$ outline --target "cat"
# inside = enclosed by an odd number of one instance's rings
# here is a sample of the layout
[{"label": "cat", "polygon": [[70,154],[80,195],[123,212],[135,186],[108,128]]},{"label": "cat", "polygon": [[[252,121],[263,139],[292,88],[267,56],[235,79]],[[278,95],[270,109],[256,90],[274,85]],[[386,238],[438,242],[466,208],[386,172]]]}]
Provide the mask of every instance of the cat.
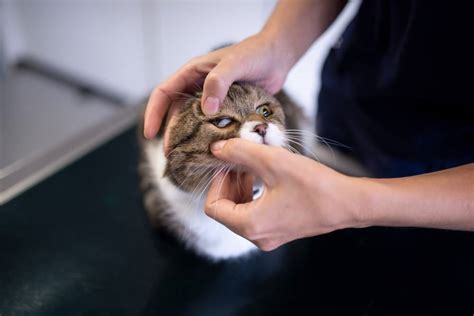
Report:
[{"label": "cat", "polygon": [[[161,229],[165,229],[180,239],[189,248],[198,254],[215,261],[245,256],[257,249],[255,245],[231,231],[205,214],[203,210],[206,191],[211,181],[218,172],[226,172],[236,167],[217,159],[210,153],[209,145],[218,140],[239,137],[246,140],[271,146],[284,147],[294,152],[304,150],[303,140],[294,137],[306,120],[302,110],[283,92],[278,93],[274,98],[259,87],[246,83],[233,83],[218,113],[208,117],[201,112],[200,101],[202,93],[186,97],[183,108],[179,114],[177,122],[170,130],[170,149],[166,158],[163,149],[162,130],[155,139],[141,142],[142,156],[140,167],[141,184],[143,192],[144,205],[153,224]],[[259,198],[264,189],[260,183],[254,186],[253,199]]]}]

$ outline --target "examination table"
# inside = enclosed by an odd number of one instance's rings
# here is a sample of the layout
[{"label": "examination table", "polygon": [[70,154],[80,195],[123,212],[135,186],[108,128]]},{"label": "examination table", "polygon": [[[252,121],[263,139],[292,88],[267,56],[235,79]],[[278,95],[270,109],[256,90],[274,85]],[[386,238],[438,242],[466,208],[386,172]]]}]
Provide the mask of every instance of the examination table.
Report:
[{"label": "examination table", "polygon": [[184,249],[181,244],[166,234],[154,232],[147,221],[138,186],[137,168],[138,152],[135,129],[131,129],[1,207],[0,216],[0,315],[62,315],[348,315],[474,315],[474,233],[421,229],[375,228],[339,231],[326,235],[293,242],[272,252],[260,252],[248,258],[218,263],[209,262]]}]

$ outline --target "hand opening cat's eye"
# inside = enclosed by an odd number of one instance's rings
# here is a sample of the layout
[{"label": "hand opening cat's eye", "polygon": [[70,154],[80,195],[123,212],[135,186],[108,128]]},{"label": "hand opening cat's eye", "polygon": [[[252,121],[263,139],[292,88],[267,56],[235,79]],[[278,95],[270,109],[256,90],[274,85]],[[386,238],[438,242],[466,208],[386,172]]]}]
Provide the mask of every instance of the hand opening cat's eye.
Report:
[{"label": "hand opening cat's eye", "polygon": [[266,118],[272,115],[273,113],[269,106],[266,104],[264,104],[257,107],[256,111],[257,113],[265,118]]},{"label": "hand opening cat's eye", "polygon": [[221,117],[223,118],[218,118],[213,120],[212,123],[213,124],[217,127],[222,128],[224,128],[231,124],[234,121],[231,118],[227,117]]}]

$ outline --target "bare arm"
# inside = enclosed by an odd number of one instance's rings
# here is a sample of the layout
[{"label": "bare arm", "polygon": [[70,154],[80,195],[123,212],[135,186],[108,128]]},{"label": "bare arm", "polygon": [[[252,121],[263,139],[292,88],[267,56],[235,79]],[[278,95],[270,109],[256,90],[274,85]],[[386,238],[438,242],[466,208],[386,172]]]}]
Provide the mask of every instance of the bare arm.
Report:
[{"label": "bare arm", "polygon": [[311,45],[331,24],[336,18],[347,3],[347,0],[280,0],[267,22],[260,33],[267,41],[275,44],[277,49],[281,53],[280,57],[283,61],[287,62],[290,68],[295,64]]},{"label": "bare arm", "polygon": [[369,199],[365,204],[367,208],[365,212],[366,219],[364,220],[368,225],[425,227],[464,230],[474,230],[474,162],[460,167],[448,169],[438,172],[415,176],[395,179],[366,179],[370,184],[367,189],[371,191],[366,193]]},{"label": "bare arm", "polygon": [[[237,193],[251,190],[251,188],[236,188],[234,183],[226,179],[216,179],[209,190],[206,206],[206,213],[239,234],[253,242],[263,250],[271,250],[292,240],[328,233],[342,228],[359,228],[371,226],[396,226],[423,227],[474,231],[474,163],[434,173],[395,179],[376,179],[348,177],[305,157],[293,154],[282,149],[251,143],[238,138],[212,145],[213,154],[220,159],[244,166],[263,179],[266,187],[262,197],[254,201],[243,200]],[[224,146],[219,149],[216,144]]]}]

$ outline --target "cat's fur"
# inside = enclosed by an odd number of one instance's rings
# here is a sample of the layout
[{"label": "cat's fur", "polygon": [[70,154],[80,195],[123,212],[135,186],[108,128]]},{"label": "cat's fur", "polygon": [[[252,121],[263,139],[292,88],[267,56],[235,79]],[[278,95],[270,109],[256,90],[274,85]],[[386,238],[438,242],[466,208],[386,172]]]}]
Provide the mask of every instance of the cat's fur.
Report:
[{"label": "cat's fur", "polygon": [[[207,185],[218,170],[229,170],[236,166],[230,166],[214,157],[210,152],[209,145],[218,140],[238,137],[259,143],[264,143],[272,146],[287,147],[285,127],[297,129],[304,120],[302,112],[283,92],[274,97],[268,94],[262,89],[249,84],[239,83],[231,86],[219,112],[211,117],[206,117],[202,112],[200,106],[200,94],[188,98],[183,109],[178,115],[178,123],[170,130],[170,151],[166,159],[163,150],[163,142],[161,134],[152,141],[142,141],[142,161],[140,167],[144,197],[144,203],[153,224],[169,231],[178,237],[190,248],[200,254],[215,260],[237,257],[248,253],[257,248],[252,243],[235,234],[224,226],[205,215],[203,209]],[[216,126],[217,118],[228,117],[233,119],[232,123],[223,128]],[[260,112],[268,108],[274,113],[268,117],[256,111],[261,105],[267,105],[259,109]],[[254,188],[254,197],[262,192],[263,188]],[[266,126],[266,132],[264,136],[258,129]]]}]

